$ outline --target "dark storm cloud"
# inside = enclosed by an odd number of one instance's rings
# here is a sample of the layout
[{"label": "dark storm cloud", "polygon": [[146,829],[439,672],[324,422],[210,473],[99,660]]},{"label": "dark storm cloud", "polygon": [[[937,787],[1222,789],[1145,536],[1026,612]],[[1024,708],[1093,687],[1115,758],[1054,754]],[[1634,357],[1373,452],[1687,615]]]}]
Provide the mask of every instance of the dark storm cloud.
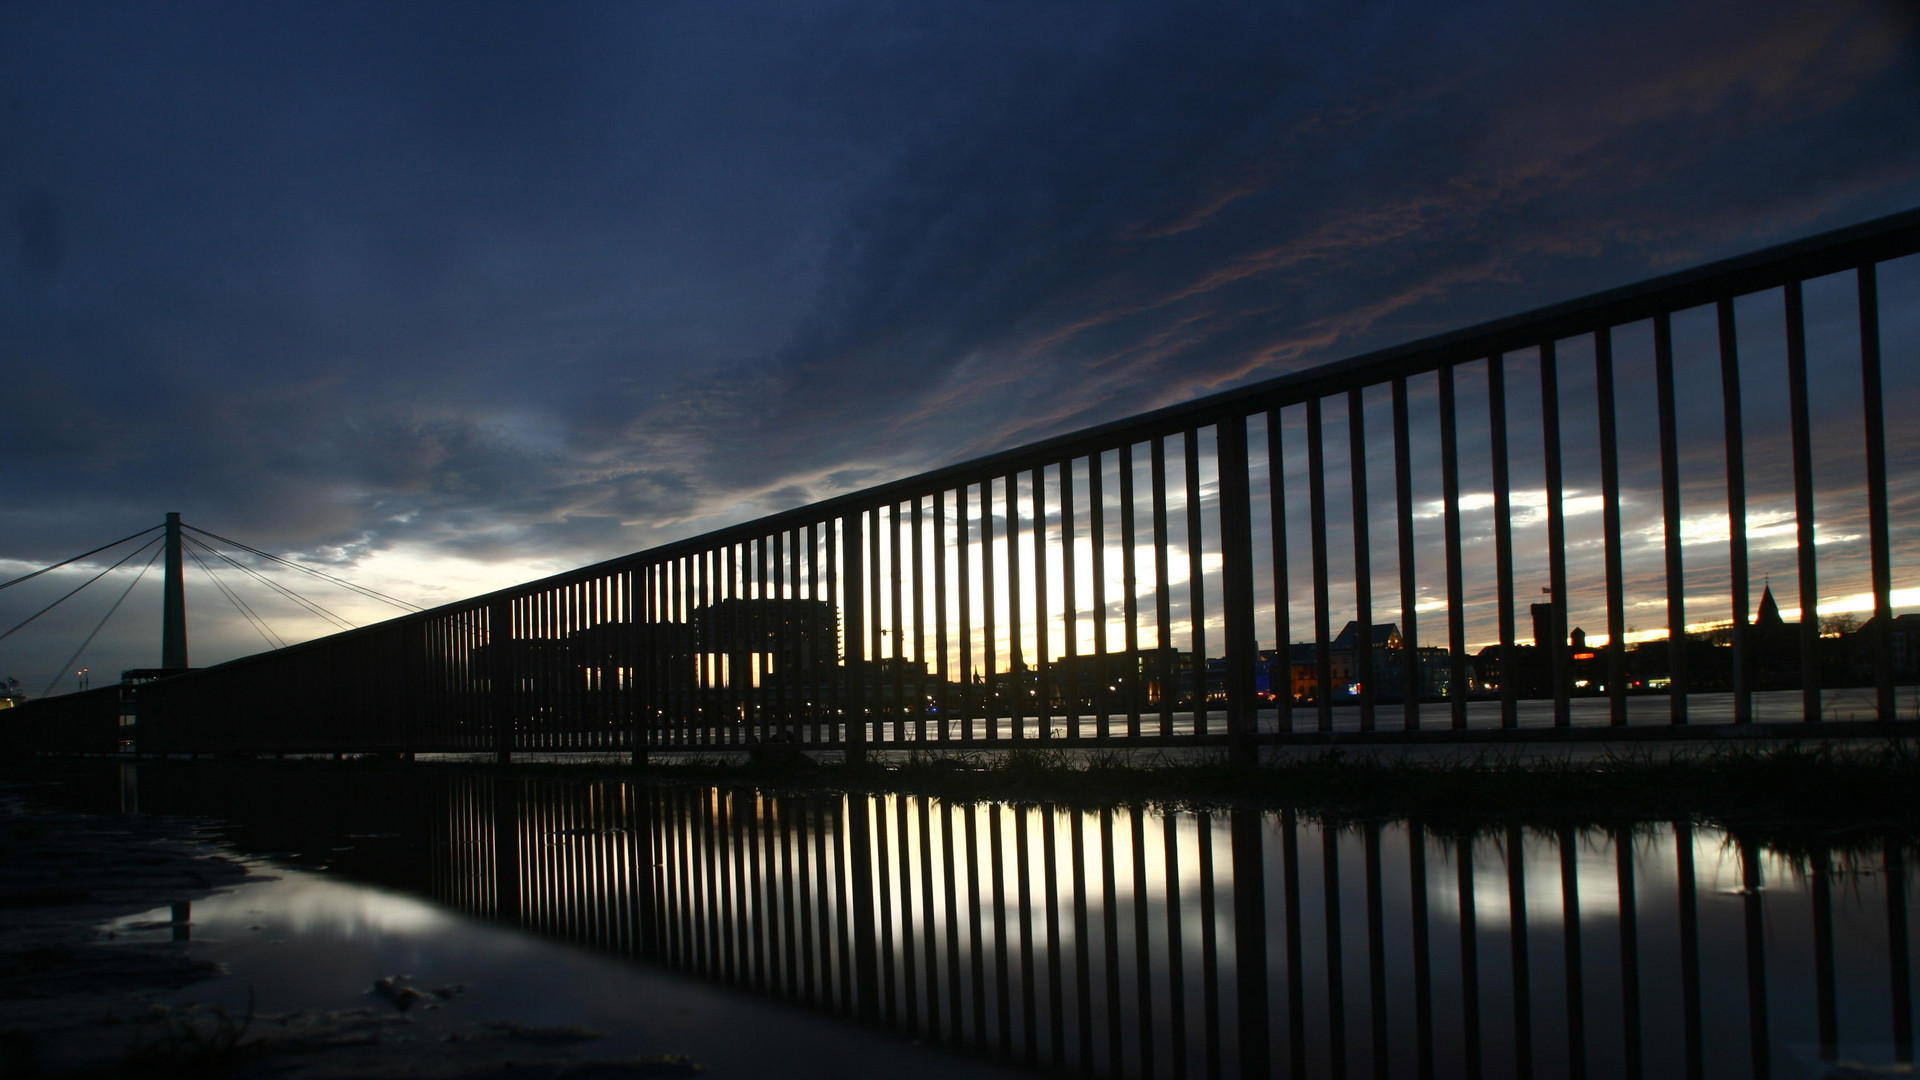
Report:
[{"label": "dark storm cloud", "polygon": [[846,5],[10,5],[0,8],[0,207],[10,208],[16,257],[0,265],[0,339],[10,410],[0,556],[44,562],[148,523],[168,509],[263,546],[347,562],[405,543],[519,565],[577,563],[1183,398],[1920,203],[1920,115],[1912,17],[1897,5],[1696,4],[1541,10],[1532,5]]},{"label": "dark storm cloud", "polygon": [[66,256],[65,222],[60,206],[51,193],[43,189],[33,189],[20,198],[14,214],[19,236],[18,259],[19,272],[25,282],[37,284],[53,277],[60,271]]}]

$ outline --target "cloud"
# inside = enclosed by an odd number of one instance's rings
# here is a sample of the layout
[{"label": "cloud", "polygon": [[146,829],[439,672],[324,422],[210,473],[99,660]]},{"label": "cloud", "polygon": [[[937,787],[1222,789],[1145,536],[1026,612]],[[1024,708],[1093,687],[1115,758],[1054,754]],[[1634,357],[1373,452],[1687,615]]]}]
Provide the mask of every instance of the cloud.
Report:
[{"label": "cloud", "polygon": [[[1914,21],[1894,5],[1694,4],[1579,13],[1508,4],[1154,8],[1027,4],[958,9],[851,3],[817,10],[718,3],[693,9],[250,6],[126,6],[107,24],[32,4],[0,7],[0,189],[17,244],[0,280],[0,351],[11,409],[0,557],[50,561],[178,510],[230,536],[351,566],[431,566],[423,551],[519,580],[1227,387],[1912,205],[1920,193]],[[1771,402],[1751,411],[1756,485],[1779,481]],[[1643,460],[1623,474],[1639,505],[1658,506]],[[1687,462],[1711,462],[1711,432],[1686,439]]]}]

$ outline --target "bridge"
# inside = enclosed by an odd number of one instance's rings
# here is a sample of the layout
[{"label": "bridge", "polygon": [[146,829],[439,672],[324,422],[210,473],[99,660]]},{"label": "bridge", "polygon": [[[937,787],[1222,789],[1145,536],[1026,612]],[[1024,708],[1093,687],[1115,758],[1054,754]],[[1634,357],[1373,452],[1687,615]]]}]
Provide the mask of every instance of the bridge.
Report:
[{"label": "bridge", "polygon": [[[1920,210],[1262,382],[911,477],[453,604],[199,670],[169,662],[134,685],[40,699],[2,714],[8,744],[31,751],[254,754],[590,751],[647,755],[786,744],[862,758],[872,750],[986,750],[1043,747],[1217,747],[1244,761],[1275,745],[1881,736],[1920,732],[1895,690],[1915,682],[1920,616],[1896,618],[1882,347],[1891,331],[1896,374],[1915,365],[1913,263],[1920,250]],[[1858,582],[1871,601],[1865,624],[1822,623],[1817,599]],[[1772,593],[1776,569],[1803,610],[1789,623]],[[1569,484],[1570,456],[1590,464],[1598,482]],[[1839,539],[1815,527],[1831,520],[1862,531]],[[1915,566],[1913,536],[1902,534],[1902,567]],[[1753,550],[1755,516],[1774,540]]]}]

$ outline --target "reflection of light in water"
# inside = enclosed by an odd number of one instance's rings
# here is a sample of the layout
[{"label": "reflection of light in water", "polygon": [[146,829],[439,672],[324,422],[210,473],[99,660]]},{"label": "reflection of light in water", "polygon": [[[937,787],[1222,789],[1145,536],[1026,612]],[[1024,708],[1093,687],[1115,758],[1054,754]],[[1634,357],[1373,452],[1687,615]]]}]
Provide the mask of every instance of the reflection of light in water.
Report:
[{"label": "reflection of light in water", "polygon": [[[427,902],[410,896],[337,881],[313,873],[286,872],[274,891],[274,929],[302,935],[325,935],[341,938],[395,934],[416,934],[446,931],[458,918]],[[226,929],[241,928],[259,919],[248,911],[253,902],[247,889],[214,895],[194,904],[195,923],[234,924]]]}]

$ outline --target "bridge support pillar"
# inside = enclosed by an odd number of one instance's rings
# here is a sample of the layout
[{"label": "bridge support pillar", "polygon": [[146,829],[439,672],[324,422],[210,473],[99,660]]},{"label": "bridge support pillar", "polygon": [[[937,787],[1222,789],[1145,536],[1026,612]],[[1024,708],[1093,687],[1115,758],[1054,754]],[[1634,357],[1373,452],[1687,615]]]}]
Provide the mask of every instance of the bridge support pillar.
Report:
[{"label": "bridge support pillar", "polygon": [[189,667],[183,580],[181,518],[179,512],[168,512],[165,519],[164,553],[162,669],[181,670]]}]

